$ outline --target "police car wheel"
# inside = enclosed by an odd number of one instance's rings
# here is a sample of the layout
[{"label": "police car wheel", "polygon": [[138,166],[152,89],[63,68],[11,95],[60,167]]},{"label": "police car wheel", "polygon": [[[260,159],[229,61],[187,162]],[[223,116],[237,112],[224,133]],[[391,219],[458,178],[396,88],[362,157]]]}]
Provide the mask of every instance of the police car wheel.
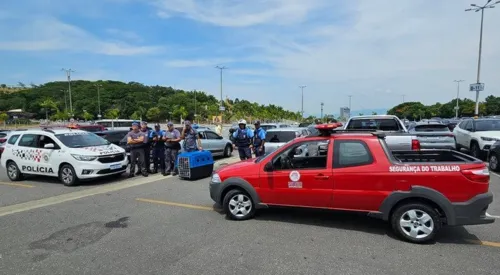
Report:
[{"label": "police car wheel", "polygon": [[223,208],[226,214],[227,218],[234,220],[245,220],[249,219],[253,217],[255,213],[255,206],[253,201],[249,195],[245,192],[239,189],[235,189],[228,192],[224,198],[223,203]]},{"label": "police car wheel", "polygon": [[74,169],[71,165],[67,164],[65,164],[60,168],[59,173],[59,178],[64,185],[67,186],[73,186],[77,184],[78,180],[76,173]]},{"label": "police car wheel", "polygon": [[232,146],[228,144],[228,146],[227,144],[224,150],[224,157],[230,157],[232,152]]},{"label": "police car wheel", "polygon": [[20,171],[17,165],[14,161],[10,161],[7,165],[7,174],[10,180],[13,181],[19,181],[23,179],[23,175]]},{"label": "police car wheel", "polygon": [[442,225],[439,213],[432,207],[424,203],[410,202],[411,203],[404,204],[395,209],[391,217],[391,224],[394,231],[401,239],[413,243],[425,243],[433,240]]}]

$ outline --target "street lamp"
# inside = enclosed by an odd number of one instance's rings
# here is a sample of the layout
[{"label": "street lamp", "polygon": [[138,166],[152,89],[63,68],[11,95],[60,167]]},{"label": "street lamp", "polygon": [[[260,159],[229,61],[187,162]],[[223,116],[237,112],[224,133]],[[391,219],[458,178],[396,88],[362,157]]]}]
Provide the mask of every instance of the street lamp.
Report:
[{"label": "street lamp", "polygon": [[322,102],[320,103],[321,107],[321,118],[320,116],[322,122],[323,120],[323,111],[324,103]]},{"label": "street lamp", "polygon": [[[475,4],[470,4],[471,8],[464,10],[467,11],[474,11],[476,12],[481,11],[480,37],[479,40],[479,55],[478,60],[477,79],[476,83],[479,84],[480,82],[480,72],[481,62],[482,44],[483,28],[484,14],[484,10],[488,8],[494,8],[496,4],[500,4],[500,0],[493,3],[490,2],[493,0],[487,0],[486,4],[482,6],[479,6]],[[479,92],[480,92],[478,88],[476,88],[476,97],[475,112],[475,116],[479,116]]]},{"label": "street lamp", "polygon": [[71,116],[73,116],[72,98],[71,89],[71,73],[76,71],[70,69],[66,69],[62,68],[61,71],[65,71],[66,73],[68,84],[69,101],[70,109]]},{"label": "street lamp", "polygon": [[94,84],[94,85],[97,89],[97,94],[98,98],[97,96],[98,102],[98,117],[100,120],[102,116],[101,113],[100,96],[100,88],[103,86],[100,84]]},{"label": "street lamp", "polygon": [[298,87],[301,88],[301,93],[302,97],[301,104],[301,120],[303,120],[304,116],[304,103],[303,105],[304,101],[304,88],[308,87],[304,85]]},{"label": "street lamp", "polygon": [[224,110],[223,101],[222,78],[223,74],[223,70],[228,69],[227,67],[223,66],[216,66],[215,68],[220,70],[220,104],[219,108],[221,120],[220,122],[221,124],[221,133],[222,131],[223,123],[222,115]]},{"label": "street lamp", "polygon": [[457,83],[457,90],[456,105],[454,109],[456,114],[455,118],[458,118],[459,104],[459,94],[460,86],[460,82],[462,82],[465,80],[455,80],[453,81]]},{"label": "street lamp", "polygon": [[64,90],[59,90],[63,93],[64,97],[65,109],[65,113],[67,113],[68,109],[67,103],[67,99],[66,92],[68,91]]}]

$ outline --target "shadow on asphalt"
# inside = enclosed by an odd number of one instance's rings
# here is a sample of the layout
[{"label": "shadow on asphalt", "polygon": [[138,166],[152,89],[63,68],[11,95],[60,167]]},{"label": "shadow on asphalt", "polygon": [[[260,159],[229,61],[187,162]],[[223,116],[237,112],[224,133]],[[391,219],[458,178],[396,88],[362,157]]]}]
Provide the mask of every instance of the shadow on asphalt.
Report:
[{"label": "shadow on asphalt", "polygon": [[[395,240],[402,241],[393,232],[389,223],[379,219],[368,217],[365,213],[341,211],[334,210],[293,208],[279,207],[271,207],[273,208],[259,210],[254,219],[262,221],[268,221],[289,223],[333,228],[338,229],[350,230],[372,234],[385,235]],[[480,240],[474,235],[469,233],[462,225],[458,227],[443,227],[436,237],[435,241],[427,243],[429,245],[438,243],[449,244],[463,244],[472,245]],[[214,210],[221,215],[226,215],[220,205],[214,204],[213,206]]]}]

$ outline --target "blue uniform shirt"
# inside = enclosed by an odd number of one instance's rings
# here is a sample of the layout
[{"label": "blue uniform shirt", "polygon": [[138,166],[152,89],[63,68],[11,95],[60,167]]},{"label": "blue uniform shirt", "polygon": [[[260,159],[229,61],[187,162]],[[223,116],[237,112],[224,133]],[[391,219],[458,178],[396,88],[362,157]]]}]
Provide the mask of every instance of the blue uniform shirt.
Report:
[{"label": "blue uniform shirt", "polygon": [[261,140],[265,140],[266,136],[266,131],[262,128],[260,128],[256,130],[257,132],[257,137],[261,139]]},{"label": "blue uniform shirt", "polygon": [[153,138],[153,134],[156,132],[158,138],[162,138],[165,134],[165,131],[164,130],[161,130],[157,131],[149,131],[149,138],[151,139]]},{"label": "blue uniform shirt", "polygon": [[[245,128],[247,137],[250,139],[254,137],[254,134],[252,130],[248,128]],[[242,130],[239,128],[233,133],[232,137],[236,139],[238,136],[238,130]]]}]

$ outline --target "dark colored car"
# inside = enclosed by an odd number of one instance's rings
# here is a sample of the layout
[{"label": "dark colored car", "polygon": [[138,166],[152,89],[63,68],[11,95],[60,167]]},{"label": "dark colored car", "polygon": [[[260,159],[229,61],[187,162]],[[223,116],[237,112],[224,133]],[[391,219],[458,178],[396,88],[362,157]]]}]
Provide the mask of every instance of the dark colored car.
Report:
[{"label": "dark colored car", "polygon": [[120,141],[126,136],[129,131],[125,130],[107,130],[105,131],[95,132],[95,134],[107,140],[113,144],[118,145],[120,145]]},{"label": "dark colored car", "polygon": [[488,160],[490,170],[497,172],[500,172],[499,160],[500,156],[500,141],[497,141],[491,146],[489,151],[488,154],[487,160]]}]

